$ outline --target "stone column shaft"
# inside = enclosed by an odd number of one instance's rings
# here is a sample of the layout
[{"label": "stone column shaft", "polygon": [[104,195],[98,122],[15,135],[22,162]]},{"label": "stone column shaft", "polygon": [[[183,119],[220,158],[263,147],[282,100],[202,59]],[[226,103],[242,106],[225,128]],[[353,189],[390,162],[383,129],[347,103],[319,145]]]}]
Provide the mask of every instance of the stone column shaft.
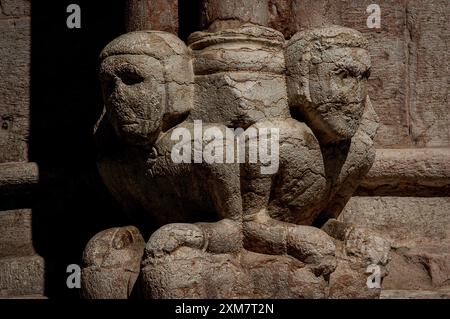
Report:
[{"label": "stone column shaft", "polygon": [[178,0],[128,0],[126,6],[127,11],[126,14],[126,29],[128,32],[140,30],[156,30],[165,31],[178,35]]}]

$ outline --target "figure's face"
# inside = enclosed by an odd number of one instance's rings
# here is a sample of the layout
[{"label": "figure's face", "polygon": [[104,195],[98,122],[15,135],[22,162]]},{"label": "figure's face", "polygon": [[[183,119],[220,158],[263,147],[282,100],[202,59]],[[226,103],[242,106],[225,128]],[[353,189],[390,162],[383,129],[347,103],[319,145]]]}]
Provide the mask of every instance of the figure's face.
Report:
[{"label": "figure's face", "polygon": [[348,48],[331,48],[321,52],[321,59],[312,59],[309,63],[309,86],[310,94],[316,124],[322,132],[325,132],[329,139],[335,140],[339,140],[351,138],[355,133],[358,127],[363,113],[367,91],[367,82],[370,71],[370,59],[367,50],[359,48]]},{"label": "figure's face", "polygon": [[147,55],[118,55],[106,58],[102,63],[100,67],[100,78],[102,86],[103,97],[107,115],[118,136],[124,141],[134,145],[139,145],[150,144],[154,142],[160,132],[165,103],[165,92],[163,67],[159,61]]}]

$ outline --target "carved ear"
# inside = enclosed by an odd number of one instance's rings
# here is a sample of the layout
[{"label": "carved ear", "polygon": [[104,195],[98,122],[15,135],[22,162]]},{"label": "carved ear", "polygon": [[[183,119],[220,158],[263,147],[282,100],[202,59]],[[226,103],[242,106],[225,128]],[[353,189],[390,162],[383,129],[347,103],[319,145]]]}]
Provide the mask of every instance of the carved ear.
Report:
[{"label": "carved ear", "polygon": [[287,71],[287,89],[289,104],[290,107],[295,107],[308,102],[311,101],[309,89],[309,70],[308,63],[303,55],[303,46],[307,45],[302,42],[296,42],[294,36],[287,44],[284,51]]},{"label": "carved ear", "polygon": [[188,116],[193,107],[194,93],[194,74],[192,62],[192,54],[190,49],[186,46],[184,42],[172,34],[159,32],[157,35],[163,39],[170,47],[176,47],[173,53],[168,56],[164,57],[161,61],[164,66],[166,86],[166,108],[163,117],[162,130],[166,131],[180,123]]}]

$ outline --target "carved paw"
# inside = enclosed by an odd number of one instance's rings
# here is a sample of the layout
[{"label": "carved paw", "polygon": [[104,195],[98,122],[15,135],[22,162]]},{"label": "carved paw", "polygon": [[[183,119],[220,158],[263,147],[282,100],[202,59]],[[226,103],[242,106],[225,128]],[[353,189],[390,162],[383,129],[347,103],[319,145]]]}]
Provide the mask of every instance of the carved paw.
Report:
[{"label": "carved paw", "polygon": [[137,228],[133,226],[127,226],[108,229],[98,233],[88,242],[83,254],[82,284],[81,291],[81,297],[89,299],[113,299],[117,298],[122,299],[127,299],[131,294],[140,270],[140,264],[144,249],[145,241]]},{"label": "carved paw", "polygon": [[288,254],[309,265],[316,275],[327,275],[334,271],[336,267],[336,258],[335,254],[336,250],[334,243],[331,237],[321,230],[310,226],[297,226],[288,229],[287,240],[287,250]]},{"label": "carved paw", "polygon": [[145,249],[145,258],[160,257],[172,253],[178,248],[184,246],[193,248],[202,249],[206,246],[206,240],[202,230],[197,226],[193,224],[181,223],[166,224],[160,228],[154,233],[153,233],[148,242]]}]

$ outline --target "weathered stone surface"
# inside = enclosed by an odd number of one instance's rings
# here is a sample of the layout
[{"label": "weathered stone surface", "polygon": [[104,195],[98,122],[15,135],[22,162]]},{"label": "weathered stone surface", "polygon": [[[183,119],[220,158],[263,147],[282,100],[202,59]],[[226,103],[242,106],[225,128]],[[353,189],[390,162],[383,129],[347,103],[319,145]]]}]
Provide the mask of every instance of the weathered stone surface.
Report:
[{"label": "weathered stone surface", "polygon": [[[0,200],[2,208],[10,208],[8,195],[20,196],[22,200],[28,192],[38,184],[38,171],[35,163],[18,163],[27,161],[28,155],[30,87],[30,58],[31,40],[30,1],[19,1],[1,0],[0,5],[0,53],[2,64],[0,68],[0,130]],[[33,246],[32,215],[31,209],[20,209],[0,211],[0,298],[15,296],[19,298],[30,295],[42,297],[44,293],[44,259],[36,254]]]},{"label": "weathered stone surface", "polygon": [[407,41],[409,52],[408,62],[409,66],[409,104],[410,128],[412,144],[421,147],[441,147],[450,145],[450,136],[449,87],[450,75],[448,71],[450,66],[450,52],[449,48],[450,38],[450,23],[448,17],[450,12],[450,8],[447,0],[434,0],[425,4],[421,1],[414,0],[406,2]]},{"label": "weathered stone surface", "polygon": [[203,7],[202,12],[203,28],[213,32],[226,29],[237,28],[243,24],[248,22],[263,26],[267,26],[269,17],[268,6],[268,0],[251,1],[241,0],[202,0]]},{"label": "weathered stone surface", "polygon": [[28,156],[27,151],[27,145],[29,129],[29,103],[30,99],[29,94],[30,72],[30,44],[31,40],[30,17],[15,19],[0,19],[0,56],[2,56],[2,66],[0,69],[0,77],[2,80],[0,86],[0,162],[13,162],[26,161]]},{"label": "weathered stone surface", "polygon": [[178,0],[128,0],[126,6],[126,28],[127,32],[145,30],[157,30],[169,32],[176,35],[178,34]]},{"label": "weathered stone surface", "polygon": [[432,197],[428,198],[408,197],[372,197],[352,197],[341,216],[342,220],[356,224],[385,238],[389,241],[394,249],[391,254],[392,260],[389,265],[389,273],[382,286],[387,289],[394,289],[431,290],[448,286],[450,282],[450,261],[449,256],[450,238],[449,221],[450,201],[448,197]]},{"label": "weathered stone surface", "polygon": [[268,215],[273,219],[296,224],[311,225],[320,213],[326,202],[329,190],[319,143],[312,132],[305,124],[292,119],[259,122],[249,128],[259,129],[274,127],[279,128],[279,169],[274,180],[271,174],[261,174],[261,164],[244,163],[241,173],[241,190],[244,214],[250,218],[254,214],[267,211]]},{"label": "weathered stone surface", "polygon": [[2,14],[11,17],[26,16],[30,16],[31,12],[31,0],[1,0],[0,3],[0,17],[1,15]]},{"label": "weathered stone surface", "polygon": [[367,277],[370,275],[366,273],[363,267],[354,269],[348,261],[339,260],[336,270],[330,275],[329,291],[328,298],[333,299],[378,299],[380,294],[380,289],[374,288],[370,290],[367,286]]},{"label": "weathered stone surface", "polygon": [[44,260],[41,256],[33,255],[35,256],[7,257],[0,258],[0,297],[29,295],[33,294],[44,295]]},{"label": "weathered stone surface", "polygon": [[287,81],[290,106],[300,108],[301,115],[305,115],[306,123],[312,128],[319,139],[327,143],[351,138],[355,133],[361,121],[367,96],[366,85],[371,66],[370,58],[367,51],[367,42],[357,31],[336,26],[332,27],[319,28],[297,33],[287,42],[286,55],[286,62],[288,73]]},{"label": "weathered stone surface", "polygon": [[347,224],[333,219],[330,219],[321,229],[334,238],[343,242],[344,251],[340,251],[341,255],[339,257],[350,261],[359,262],[366,266],[373,264],[376,265],[385,266],[389,259],[390,243],[382,238],[373,234],[372,232],[351,224]]},{"label": "weathered stone surface", "polygon": [[[156,31],[138,31],[126,34],[112,41],[102,52],[100,74],[107,115],[116,133],[121,139],[134,144],[150,144],[154,142],[161,131],[165,131],[186,115],[192,107],[191,101],[193,94],[192,82],[193,78],[190,56],[184,43],[172,34]],[[148,79],[148,83],[143,81]]]},{"label": "weathered stone surface", "polygon": [[424,5],[419,1],[405,1],[401,2],[383,1],[378,3],[381,9],[381,29],[369,29],[366,24],[369,14],[365,11],[373,1],[367,0],[358,1],[302,0],[278,0],[269,2],[270,17],[269,26],[282,32],[288,38],[298,31],[324,25],[335,24],[353,28],[365,34],[370,44],[370,53],[373,65],[369,82],[369,93],[372,99],[381,124],[376,140],[377,145],[384,147],[396,147],[407,146],[432,147],[449,145],[448,114],[448,46],[450,34],[449,22],[447,18],[450,9],[446,0],[433,0]]},{"label": "weathered stone surface", "polygon": [[441,289],[445,287],[450,287],[450,256],[447,247],[431,246],[419,246],[414,248],[400,248],[393,250],[391,254],[392,258],[390,265],[389,274],[386,278],[383,287],[385,289],[432,290]]},{"label": "weathered stone surface", "polygon": [[388,271],[387,266],[390,259],[390,244],[384,239],[375,235],[371,232],[361,228],[332,219],[331,219],[321,228],[327,233],[335,239],[336,247],[337,266],[334,272],[330,273],[328,298],[378,298],[381,291],[381,287],[376,287],[370,288],[367,284],[368,278],[371,273],[369,266],[378,268],[377,272],[381,284]]},{"label": "weathered stone surface", "polygon": [[[306,35],[298,34],[284,53],[284,39],[278,31],[251,24],[243,24],[239,28],[206,33],[194,33],[189,40],[194,59],[192,68],[190,51],[176,38],[166,33],[153,31],[129,33],[111,42],[103,51],[101,57],[100,78],[102,82],[105,111],[96,133],[100,149],[98,164],[101,176],[111,192],[144,230],[153,225],[162,226],[152,235],[147,244],[142,273],[143,294],[147,297],[324,297],[327,293],[327,280],[336,268],[336,249],[334,241],[323,231],[310,225],[321,225],[331,218],[337,216],[373,162],[373,139],[377,126],[377,119],[366,93],[366,81],[370,64],[363,37],[354,30],[338,27],[316,29]],[[345,260],[350,267],[375,260],[374,247],[380,244],[354,231],[341,243],[352,257]],[[272,138],[277,140],[269,146],[279,161],[273,171],[266,172],[268,164],[260,156],[259,161],[237,160],[243,149],[250,158],[250,149],[264,139],[259,135],[249,136],[250,129],[260,133],[275,128]],[[333,49],[320,53],[314,64],[320,71],[320,78],[313,72],[296,73],[303,54],[296,46],[313,40]],[[304,87],[303,77],[315,78],[316,83],[308,86],[308,96],[319,107],[326,104],[326,110],[317,113],[311,121],[312,108],[305,108],[295,87]],[[217,162],[201,158],[192,162],[198,152],[207,148],[212,140],[220,145],[214,152],[231,151],[231,161],[226,162],[223,153]],[[242,150],[235,142],[235,132],[229,127],[247,129],[243,137],[249,138]],[[181,163],[175,162],[173,152],[182,145],[189,145],[184,151],[189,158]],[[337,64],[345,76],[337,76],[333,85],[325,86],[326,79],[336,74],[330,64]],[[290,62],[287,67],[291,87],[286,87],[284,55]],[[171,135],[180,133],[183,139],[178,142]],[[170,89],[173,83],[186,94]],[[111,293],[111,285],[106,283],[105,294]],[[205,139],[206,134],[214,129],[214,136]],[[220,277],[211,278],[220,268]],[[225,145],[231,135],[233,145]],[[296,109],[292,118],[289,108]],[[349,50],[356,45],[360,51]],[[103,279],[94,281],[100,286]],[[369,296],[376,297],[379,290]],[[356,286],[353,291],[364,289]]]},{"label": "weathered stone surface", "polygon": [[279,31],[283,33],[284,36],[288,39],[293,35],[291,25],[291,21],[293,18],[292,9],[292,5],[291,1],[281,0],[269,0],[268,6],[269,14],[269,22],[268,26]]},{"label": "weathered stone surface", "polygon": [[31,190],[36,189],[39,182],[39,175],[38,164],[31,162],[26,163],[0,163],[0,194],[3,195],[16,194],[22,192],[26,192]]},{"label": "weathered stone surface", "polygon": [[193,50],[194,58],[194,71],[196,75],[212,73],[224,71],[243,71],[268,72],[281,74],[284,72],[285,66],[283,51],[284,41],[283,35],[279,32],[269,28],[259,27],[252,24],[245,24],[236,29],[228,29],[215,32],[195,32],[189,36],[188,41],[189,47]]},{"label": "weathered stone surface", "polygon": [[[367,6],[373,3],[369,1],[342,1],[338,2],[325,0],[314,1],[308,0],[287,0],[285,6],[290,7],[290,28],[283,27],[287,36],[293,35],[296,31],[329,24],[337,24],[352,28],[364,33],[370,44],[370,56],[374,66],[371,70],[371,76],[368,90],[380,120],[380,128],[376,138],[377,144],[385,146],[405,145],[411,143],[408,130],[408,117],[405,107],[407,91],[407,84],[405,80],[407,70],[405,65],[407,48],[407,44],[404,39],[404,33],[405,9],[397,3],[387,2],[380,4],[382,12],[382,29],[368,29],[366,23],[368,15],[366,11]],[[280,27],[274,19],[274,28]]]},{"label": "weathered stone surface", "polygon": [[447,196],[450,192],[450,148],[428,148],[424,149],[377,149],[374,165],[359,186],[359,194],[364,194],[392,196],[398,195],[419,196]]},{"label": "weathered stone surface", "polygon": [[174,253],[157,259],[151,258],[144,260],[142,276],[145,298],[325,298],[326,282],[322,277],[315,276],[313,272],[296,259],[288,256],[275,256],[260,254],[248,251],[243,251],[237,254],[212,254],[186,247],[182,247]]},{"label": "weathered stone surface", "polygon": [[432,284],[435,287],[450,287],[450,253],[447,251],[442,252],[441,247],[433,247],[431,248],[427,248],[422,250],[422,248],[417,248],[412,252],[422,258],[425,262],[424,263],[430,275]]},{"label": "weathered stone surface", "polygon": [[[242,72],[234,73],[228,72],[225,74],[215,74],[207,76],[196,76],[196,89],[195,104],[204,106],[195,110],[192,114],[192,118],[200,118],[212,123],[223,123],[228,126],[245,128],[259,121],[270,118],[282,118],[288,116],[287,99],[285,95],[285,82],[283,76],[265,75],[260,75]],[[228,107],[224,108],[223,103],[227,103]]]},{"label": "weathered stone surface", "polygon": [[[285,248],[290,255],[278,254],[275,247],[270,245],[268,234],[266,244],[258,246],[250,240],[245,247],[260,253],[244,250],[231,254],[217,254],[205,252],[200,230],[190,229],[199,236],[191,235],[191,239],[198,239],[197,244],[192,241],[180,246],[171,244],[172,236],[161,236],[161,229],[148,242],[141,270],[141,283],[144,298],[327,298],[379,298],[380,289],[368,289],[367,284],[368,274],[366,270],[368,265],[377,265],[381,267],[380,273],[381,279],[385,276],[390,246],[386,241],[366,231],[335,221],[332,224],[343,229],[343,234],[331,229],[330,223],[325,228],[329,233],[336,236],[335,243],[340,248],[336,249],[331,238],[317,228],[301,226],[288,228],[289,235],[281,230],[281,226],[273,234],[272,239],[278,234],[285,234]],[[161,228],[180,227],[178,223]],[[162,247],[172,247],[169,249],[155,249],[158,245]],[[259,229],[270,231],[270,227],[266,226]],[[189,229],[186,224],[185,232]]]},{"label": "weathered stone surface", "polygon": [[397,290],[391,289],[393,290],[384,290],[381,292],[380,299],[450,299],[450,289],[446,289],[433,291],[419,290]]},{"label": "weathered stone surface", "polygon": [[354,30],[337,26],[317,28],[295,34],[286,46],[287,88],[290,107],[298,112],[312,130],[320,142],[324,160],[326,176],[330,189],[330,201],[323,210],[316,223],[320,226],[329,218],[337,217],[356,188],[360,180],[369,170],[374,160],[375,153],[372,141],[376,132],[378,119],[367,94],[366,84],[371,66],[369,57],[366,49],[367,43],[360,33]]},{"label": "weathered stone surface", "polygon": [[450,199],[446,197],[433,197],[429,198],[407,197],[380,197],[376,196],[370,197],[361,197],[357,196],[350,199],[342,214],[342,220],[371,230],[387,239],[392,243],[393,247],[412,247],[432,245],[437,242],[439,246],[448,248],[450,244],[450,216],[448,213],[450,210]]},{"label": "weathered stone surface", "polygon": [[285,79],[283,75],[284,65],[283,47],[284,41],[282,34],[274,30],[246,24],[240,28],[212,33],[196,32],[189,37],[189,42],[194,54],[195,90],[194,108],[190,116],[193,120],[200,119],[209,123],[220,123],[230,127],[238,127],[245,128],[261,120],[276,118],[285,118],[289,117],[287,104]]},{"label": "weathered stone surface", "polygon": [[18,296],[11,295],[3,297],[1,298],[4,299],[48,299],[47,297],[39,294],[31,294],[27,295],[16,295]]},{"label": "weathered stone surface", "polygon": [[19,210],[0,211],[0,259],[9,256],[23,256],[35,254],[32,239],[32,226],[31,209],[23,209]]},{"label": "weathered stone surface", "polygon": [[385,279],[383,285],[383,289],[394,289],[417,290],[431,290],[435,289],[432,284],[430,275],[425,264],[421,262],[421,259],[407,254],[409,249],[402,248],[400,249],[393,249],[391,252],[391,261],[389,267],[389,274]]},{"label": "weathered stone surface", "polygon": [[[189,57],[178,41],[160,32],[133,33],[120,37],[105,48],[101,70],[106,106],[106,113],[100,131],[105,136],[108,124],[113,127],[117,136],[123,141],[134,144],[152,145],[156,139],[154,159],[150,164],[141,160],[141,169],[136,161],[139,151],[126,160],[127,154],[116,155],[124,158],[115,164],[105,158],[100,172],[114,193],[128,203],[134,202],[137,194],[133,194],[136,182],[143,183],[146,195],[138,195],[138,200],[145,210],[156,212],[166,205],[165,210],[181,213],[188,207],[204,210],[205,198],[195,195],[189,204],[166,209],[176,203],[171,196],[183,193],[185,198],[178,198],[182,202],[187,200],[187,193],[200,194],[209,193],[206,189],[199,192],[174,191],[183,185],[181,173],[189,178],[193,173],[200,177],[202,169],[209,172],[217,169],[206,165],[196,172],[185,165],[174,170],[165,162],[174,144],[169,138],[169,134],[180,128],[188,128],[192,131],[190,121],[201,120],[206,122],[235,127],[258,129],[275,127],[280,130],[280,164],[285,172],[272,187],[271,177],[257,172],[261,165],[248,165],[242,177],[247,182],[242,185],[244,205],[241,209],[238,201],[234,206],[224,205],[224,209],[238,217],[243,208],[247,215],[268,207],[269,215],[277,219],[302,224],[312,224],[323,208],[327,213],[321,218],[324,222],[329,214],[336,217],[373,161],[372,139],[376,129],[376,118],[365,94],[365,82],[358,79],[357,74],[366,72],[370,65],[365,65],[363,70],[358,69],[360,63],[355,60],[348,61],[346,68],[356,68],[349,78],[352,85],[343,88],[343,100],[327,102],[330,107],[349,101],[353,83],[362,90],[357,102],[359,113],[351,125],[351,129],[341,132],[345,127],[338,112],[330,119],[319,122],[310,123],[321,141],[316,139],[305,125],[289,118],[285,81],[282,72],[284,65],[281,49],[282,39],[278,33],[267,28],[246,24],[238,29],[209,33],[194,34],[191,38],[195,54],[194,70],[214,73],[196,75],[194,106],[186,122],[160,135],[160,126],[168,128],[177,122],[163,122],[176,111],[183,114],[176,106],[164,110],[162,97],[164,90],[161,80],[178,83],[176,78],[161,75],[166,71],[154,67],[150,70],[147,65],[152,63],[148,55],[160,57],[169,75],[173,67],[171,63],[180,61],[184,65],[183,70],[189,70]],[[217,165],[225,170],[216,177],[223,183],[220,188],[234,198],[239,194],[240,183],[237,165]],[[357,33],[348,29],[320,29],[317,34],[327,34],[326,41],[335,41],[342,50],[353,42],[366,43]],[[144,102],[147,97],[141,89],[154,87],[143,80],[147,78],[158,79],[157,90],[148,90],[153,94],[160,92],[160,98],[151,99],[150,113],[146,114]],[[169,91],[167,99],[185,107],[183,112],[189,112],[190,95],[182,95]],[[166,189],[166,195],[170,203],[155,203],[147,198],[154,198],[162,189]],[[178,186],[169,186],[163,184],[164,176],[170,171],[169,175],[176,173]],[[223,63],[224,51],[239,55],[239,50],[244,52],[242,57]],[[127,71],[122,63],[139,63],[145,71]],[[336,130],[329,131],[326,136],[321,135],[323,124],[327,121],[332,125],[338,122]],[[151,170],[151,175],[160,177],[146,180],[148,175],[133,176],[136,169]],[[356,135],[349,145],[347,140],[341,145],[331,144],[330,140],[346,138]],[[180,80],[185,80],[182,89],[189,93],[189,75],[183,72]],[[291,68],[296,69],[297,50],[286,53],[292,61]],[[124,171],[129,184],[126,191],[117,172]],[[180,48],[177,52],[167,51],[165,44],[175,42]],[[264,64],[268,52],[278,58],[269,65]],[[261,62],[260,70],[252,69],[246,61]],[[319,142],[325,155],[325,163],[322,167]],[[215,197],[210,197],[208,205],[218,207]],[[293,75],[290,81],[293,85],[303,80]],[[179,220],[166,218],[166,222],[189,220],[186,216]],[[334,53],[326,52],[327,59],[333,59]],[[311,92],[321,91],[320,87],[312,86]],[[292,107],[297,107],[301,101],[293,101]],[[355,134],[356,128],[360,122],[362,128]],[[131,58],[126,55],[133,52],[138,53]],[[343,154],[341,160],[335,161],[339,154]],[[216,212],[223,217],[228,215],[223,212]],[[268,203],[270,192],[273,198]],[[141,77],[136,80],[136,72]],[[147,192],[157,192],[151,196]],[[344,114],[351,115],[347,109]],[[107,165],[122,166],[114,168]],[[170,58],[175,54],[176,60]],[[220,201],[230,201],[226,198]]]},{"label": "weathered stone surface", "polygon": [[113,299],[117,298],[122,299],[127,299],[131,294],[135,283],[139,274],[141,259],[144,251],[145,243],[142,236],[136,228],[132,226],[126,227],[114,228],[103,231],[94,236],[89,242],[86,247],[83,256],[83,266],[81,279],[82,285],[81,289],[82,297],[93,299]]},{"label": "weathered stone surface", "polygon": [[[368,90],[382,124],[376,139],[380,147],[427,147],[422,149],[382,149],[378,154],[376,163],[359,189],[359,194],[391,196],[447,196],[449,190],[448,175],[448,149],[450,134],[448,127],[448,45],[449,41],[448,2],[444,0],[433,0],[425,3],[414,0],[399,2],[381,1],[381,29],[368,29],[366,25],[366,8],[373,1],[286,0],[268,1],[207,1],[211,13],[206,17],[211,37],[215,36],[214,31],[240,26],[247,21],[274,27],[289,38],[298,31],[331,23],[351,27],[365,34],[369,41],[369,52],[373,64]],[[300,139],[313,138],[306,148],[301,141],[289,146],[290,139],[285,140],[282,159],[290,166],[282,168],[285,173],[274,185],[260,179],[251,183],[252,174],[243,189],[244,206],[253,210],[268,206],[271,217],[309,224],[317,212],[326,212],[324,220],[337,216],[371,162],[371,140],[367,138],[353,139],[351,146],[356,152],[349,152],[343,168],[339,169],[343,147],[328,149],[322,147],[330,161],[324,163],[314,160],[322,154],[313,132],[296,124],[301,132]],[[448,283],[448,233],[445,227],[448,223],[448,202],[446,198],[409,198],[376,197],[363,204],[350,203],[348,207],[356,221],[389,238],[396,248],[389,275],[383,284],[393,289],[435,289]],[[30,19],[16,17],[29,16],[31,4],[26,0],[0,0],[0,54],[2,58],[0,93],[0,162],[26,161],[28,132]],[[216,72],[231,71],[270,72],[269,79],[284,73],[283,58],[278,49],[252,42],[251,50],[245,51],[231,43],[193,47],[195,73],[199,77]],[[129,28],[164,30],[176,34],[178,26],[177,1],[129,1]],[[113,177],[103,177],[109,182],[116,197],[129,205],[128,210],[140,210],[135,203],[149,197],[149,193],[133,194],[137,188],[148,189],[148,184],[139,184],[132,176],[142,178],[153,169],[147,171],[135,163],[143,152],[131,152],[124,157],[130,161],[131,172],[119,165],[108,165]],[[8,244],[0,248],[0,254],[12,254],[16,247],[20,253],[33,249],[31,245],[21,246],[31,238],[29,211],[8,212],[0,216],[0,228],[6,224],[1,240]],[[225,219],[230,227],[205,224],[200,228],[211,240],[207,248],[209,252],[222,253],[239,245],[240,227]],[[7,165],[0,167],[0,193],[16,192],[37,182],[37,173],[32,164],[15,168]],[[164,203],[174,201],[172,190],[179,194],[216,192],[222,193],[224,189],[240,192],[238,188],[216,188],[207,183],[206,190],[192,186],[192,180],[208,180],[210,173],[192,174],[185,180],[178,179],[187,172],[182,169],[173,178],[173,184],[188,184],[178,189],[171,184],[155,191]],[[358,290],[344,291],[348,278],[366,278],[359,272],[339,263],[330,279],[345,292],[340,296],[351,295]],[[246,77],[229,77],[230,83],[244,90],[243,79],[250,85],[259,81],[267,88],[283,88],[280,80],[260,80],[265,77],[246,73]],[[199,203],[207,203],[207,211],[195,220],[203,220],[210,213],[235,201],[234,212],[241,203],[228,193],[229,198],[216,207],[213,200],[198,196]],[[203,95],[203,101],[213,100],[219,109],[226,97],[239,99],[241,92],[233,91],[221,100],[216,97],[213,84]],[[264,98],[255,117],[259,120],[274,115],[263,106],[273,107],[274,101]],[[182,107],[180,112],[165,117],[163,126],[169,126],[188,114]],[[279,250],[283,240],[278,240],[275,232],[270,232],[262,246],[273,243],[273,250]],[[158,74],[158,62],[152,61],[154,83],[167,85]],[[139,140],[154,133],[138,131],[130,140]],[[119,70],[122,62],[137,62],[131,58],[111,63],[112,68]],[[160,224],[178,218],[176,206],[177,215],[161,217]],[[273,40],[268,34],[258,34],[253,38],[264,37],[266,44]],[[301,219],[294,213],[301,208],[308,208]],[[218,183],[225,181],[236,172],[231,169]],[[275,200],[266,206],[265,198],[276,193]],[[201,118],[213,118],[214,112],[203,112]],[[158,150],[170,150],[172,144],[159,145]],[[290,128],[283,132],[297,136],[296,129]],[[242,94],[247,99],[263,95],[264,89],[254,96]],[[188,91],[180,90],[176,98],[185,103],[181,96]],[[107,143],[122,147],[114,137]],[[266,190],[258,198],[251,191]],[[327,207],[312,204],[320,201],[328,202]],[[284,208],[295,200],[294,210]],[[365,163],[353,172],[354,163]],[[305,162],[294,160],[299,152]],[[315,163],[313,173],[308,172],[310,163]],[[324,180],[331,181],[331,186],[322,186]],[[183,46],[182,55],[191,55]],[[249,123],[238,117],[237,123]],[[128,95],[122,94],[117,99],[126,99]],[[175,67],[173,73],[178,73],[181,67]],[[240,184],[234,176],[231,183]],[[157,103],[151,103],[144,107],[151,108]],[[238,238],[229,243],[227,237]],[[268,225],[263,224],[258,226],[264,230]],[[264,236],[268,232],[260,232],[257,236]],[[271,124],[258,122],[261,127]],[[220,41],[218,37],[207,41]],[[313,186],[309,180],[317,180]],[[148,209],[153,205],[143,204]],[[367,200],[358,198],[351,201]]]}]

